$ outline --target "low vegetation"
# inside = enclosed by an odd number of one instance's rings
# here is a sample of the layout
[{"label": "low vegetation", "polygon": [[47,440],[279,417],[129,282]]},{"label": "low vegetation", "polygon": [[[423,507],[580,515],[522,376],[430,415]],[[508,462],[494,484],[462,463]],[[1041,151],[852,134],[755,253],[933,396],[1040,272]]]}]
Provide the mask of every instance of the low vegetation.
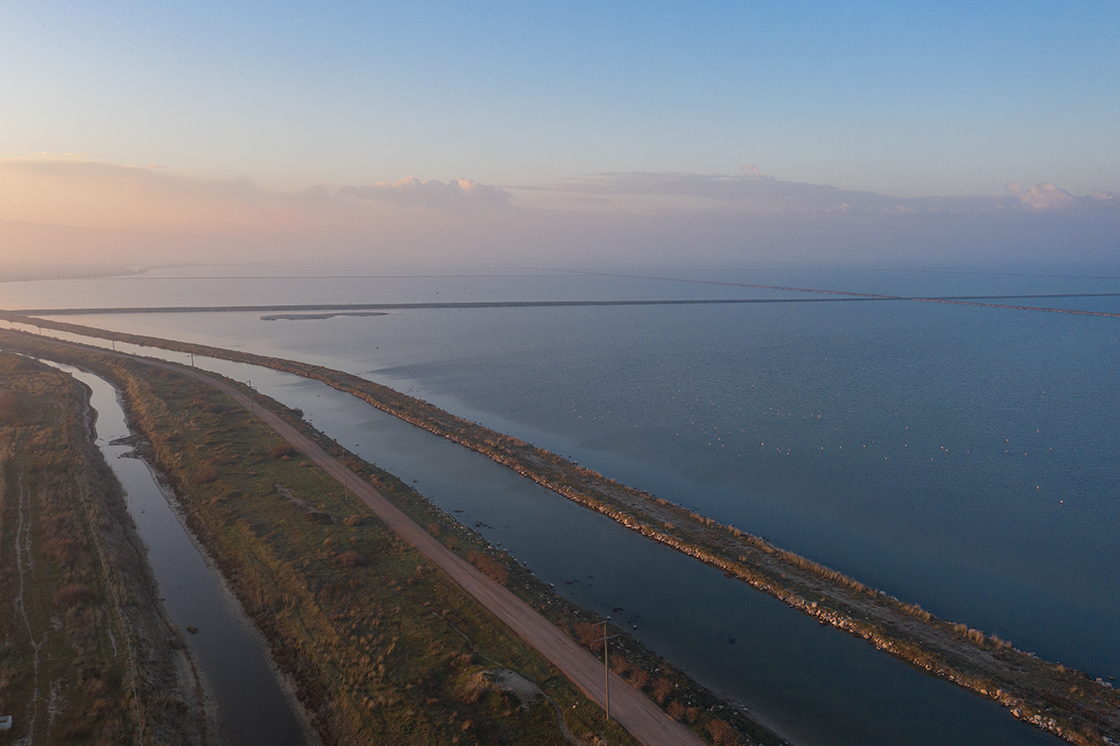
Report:
[{"label": "low vegetation", "polygon": [[119,487],[97,449],[91,444],[87,391],[70,376],[28,359],[0,352],[0,714],[14,716],[5,741],[41,744],[204,744],[207,724],[189,713],[198,693],[176,632],[166,623],[153,599],[154,586],[137,549],[138,545]]},{"label": "low vegetation", "polygon": [[1043,660],[1004,641],[963,624],[942,620],[919,607],[886,595],[844,575],[731,526],[727,526],[636,489],[630,488],[528,443],[455,416],[432,405],[357,376],[319,366],[231,350],[113,332],[44,319],[33,320],[0,311],[0,317],[87,336],[265,366],[311,378],[360,397],[381,410],[475,450],[570,499],[613,518],[621,524],[717,568],[815,618],[868,641],[880,649],[926,671],[1002,704],[1016,717],[1075,744],[1102,744],[1120,741],[1120,695],[1111,685],[1080,672]]},{"label": "low vegetation", "polygon": [[[280,437],[224,396],[193,379],[131,361],[61,347],[46,340],[27,336],[17,341],[29,351],[80,364],[117,383],[124,392],[132,426],[146,436],[145,454],[172,483],[182,512],[272,646],[274,660],[297,682],[297,695],[326,743],[633,743],[619,725],[604,723],[602,710],[365,509],[361,503],[299,453],[282,451]],[[436,508],[395,477],[347,454],[346,464],[457,553],[525,599],[551,621],[577,638],[579,628],[598,620],[563,600],[523,567]],[[629,683],[652,694],[656,681],[671,681],[672,693],[659,702],[699,735],[710,743],[779,743],[778,739],[741,716],[625,635],[611,651],[625,659]],[[258,399],[258,406],[268,405],[335,452],[339,449],[280,404]],[[536,697],[502,685],[499,672],[512,671],[541,691]],[[0,344],[18,342],[1,331]]]}]

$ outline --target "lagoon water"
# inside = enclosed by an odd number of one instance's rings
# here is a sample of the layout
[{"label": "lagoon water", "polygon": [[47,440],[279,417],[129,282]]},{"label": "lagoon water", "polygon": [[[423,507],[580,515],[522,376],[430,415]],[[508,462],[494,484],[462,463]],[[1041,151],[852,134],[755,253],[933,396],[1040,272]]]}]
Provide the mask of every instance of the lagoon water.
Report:
[{"label": "lagoon water", "polygon": [[[1120,319],[905,301],[861,301],[697,306],[408,309],[377,317],[268,322],[253,313],[95,315],[67,320],[305,360],[357,372],[562,454],[606,474],[748,530],[945,616],[1009,638],[1020,647],[1103,676],[1120,675],[1118,570],[1120,415]],[[485,276],[377,276],[363,268],[329,271],[276,267],[236,279],[213,280],[219,269],[182,268],[130,279],[7,284],[3,289],[6,308],[521,300],[820,297],[810,293],[735,286],[732,282],[903,295],[975,296],[1117,293],[1120,273],[1077,270],[1054,274],[845,271],[643,272],[646,278],[502,273]],[[747,674],[757,706],[780,720],[809,706],[816,688],[820,710],[835,688],[813,675],[768,685]],[[852,734],[883,719],[910,723],[905,704],[837,698],[830,701]],[[706,610],[686,608],[697,599],[670,604],[677,621],[705,616],[763,618],[716,585]],[[556,568],[564,588],[593,608],[641,608],[639,598],[618,605],[594,594],[612,583]],[[980,301],[1117,312],[1117,296]],[[680,640],[667,617],[659,633],[643,618],[639,632]],[[791,663],[793,651],[769,642],[764,648],[778,664]],[[811,646],[835,633],[812,626]],[[730,692],[736,685],[709,671],[716,687]],[[869,662],[853,660],[843,665],[868,673]],[[752,655],[743,638],[732,634],[742,655]],[[392,470],[388,454],[366,456]],[[958,722],[983,720],[959,711]]]},{"label": "lagoon water", "polygon": [[[377,410],[323,384],[288,374],[225,361],[195,358],[197,366],[240,380],[251,380],[255,389],[302,409],[309,420],[352,451],[400,476],[446,511],[531,568],[567,598],[614,620],[638,639],[799,746],[920,746],[1055,745],[1059,741],[1011,718],[1007,712],[948,683],[927,676],[830,627],[823,627],[791,608],[677,552],[654,543],[523,478],[484,457]],[[249,644],[241,637],[224,638],[220,631],[207,639],[232,648]],[[231,693],[235,703],[257,698],[248,688]],[[261,708],[254,707],[238,713],[252,719]],[[180,589],[192,587],[180,573]]]}]

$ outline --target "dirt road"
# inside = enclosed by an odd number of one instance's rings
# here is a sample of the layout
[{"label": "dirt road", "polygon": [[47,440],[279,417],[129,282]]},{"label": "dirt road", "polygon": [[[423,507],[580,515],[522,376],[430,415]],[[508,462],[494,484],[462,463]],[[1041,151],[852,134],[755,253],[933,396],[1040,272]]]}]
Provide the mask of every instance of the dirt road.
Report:
[{"label": "dirt road", "polygon": [[[217,388],[254,413],[288,442],[354,493],[382,520],[421,552],[530,645],[540,652],[594,701],[604,705],[604,664],[509,591],[447,548],[392,504],[375,489],[274,413],[252,403],[248,397],[229,385],[201,373],[145,360],[151,364],[184,373]],[[646,746],[697,746],[703,743],[695,734],[669,717],[655,704],[612,672],[609,685],[611,717]]]}]

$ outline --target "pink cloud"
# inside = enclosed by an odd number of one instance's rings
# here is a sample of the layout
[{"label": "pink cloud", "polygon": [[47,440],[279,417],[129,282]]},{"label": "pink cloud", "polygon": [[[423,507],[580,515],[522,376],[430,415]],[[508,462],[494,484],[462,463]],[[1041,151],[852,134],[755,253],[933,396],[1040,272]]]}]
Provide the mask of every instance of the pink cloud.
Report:
[{"label": "pink cloud", "polygon": [[[50,259],[66,262],[277,259],[313,256],[356,257],[389,262],[575,264],[690,262],[1048,261],[1075,248],[1077,258],[1115,261],[1116,237],[1120,235],[1120,196],[1105,191],[1077,197],[1051,184],[1009,184],[1004,196],[898,198],[828,186],[783,181],[745,171],[734,175],[642,172],[594,174],[549,184],[501,188],[459,178],[446,182],[409,178],[344,187],[322,185],[294,191],[275,190],[246,179],[204,179],[166,170],[57,158],[53,160],[0,161],[0,263]],[[510,190],[521,195],[515,209]]]},{"label": "pink cloud", "polygon": [[345,195],[374,200],[401,207],[418,207],[458,212],[475,210],[508,209],[512,207],[511,195],[499,187],[485,185],[466,179],[453,179],[446,183],[435,180],[423,181],[412,176],[393,182],[381,181],[371,185],[341,187],[339,192]]},{"label": "pink cloud", "polygon": [[1048,182],[1040,182],[1033,185],[1028,190],[1024,190],[1020,182],[1009,182],[1006,186],[1008,193],[1019,198],[1023,205],[1032,210],[1064,209],[1073,206],[1075,199],[1072,194]]}]

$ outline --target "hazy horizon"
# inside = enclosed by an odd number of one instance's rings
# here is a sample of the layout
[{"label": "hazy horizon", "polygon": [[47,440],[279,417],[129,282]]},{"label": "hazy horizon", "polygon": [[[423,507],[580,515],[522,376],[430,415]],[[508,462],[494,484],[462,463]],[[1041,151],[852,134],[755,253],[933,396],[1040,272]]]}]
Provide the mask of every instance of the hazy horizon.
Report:
[{"label": "hazy horizon", "polygon": [[873,2],[843,9],[812,2],[786,6],[570,5],[561,8],[427,3],[396,8],[340,3],[319,7],[241,3],[214,6],[46,5],[0,9],[0,258],[0,263],[172,263],[315,259],[420,265],[633,266],[654,264],[989,265],[1110,262],[1117,253],[1120,222],[1120,61],[1112,33],[1120,24],[1120,9],[1110,3],[897,6]]}]

